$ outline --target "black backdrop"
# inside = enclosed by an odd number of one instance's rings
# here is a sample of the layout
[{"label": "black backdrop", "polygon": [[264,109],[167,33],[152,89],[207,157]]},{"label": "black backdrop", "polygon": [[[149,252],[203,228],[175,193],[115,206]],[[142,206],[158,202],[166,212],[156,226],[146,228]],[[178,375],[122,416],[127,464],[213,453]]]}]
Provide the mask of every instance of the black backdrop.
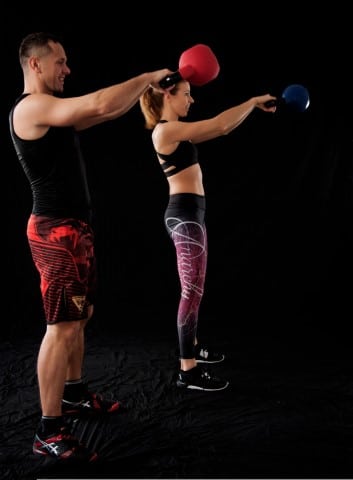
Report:
[{"label": "black backdrop", "polygon": [[[6,69],[2,91],[1,114],[5,243],[4,298],[12,321],[4,327],[11,333],[35,329],[40,307],[38,288],[25,237],[25,225],[31,206],[29,188],[11,147],[7,126],[7,114],[13,100],[22,88],[22,77],[17,58],[18,43],[24,34],[37,29],[51,30],[63,36],[72,73],[65,85],[66,95],[82,94],[148,70],[166,66],[176,70],[181,51],[197,43],[206,43],[213,49],[220,63],[220,74],[211,84],[191,90],[196,100],[189,116],[190,120],[211,116],[225,108],[267,91],[279,95],[288,84],[300,83],[309,90],[311,105],[305,113],[293,115],[281,110],[272,116],[257,111],[239,128],[228,136],[200,145],[200,151],[208,202],[207,220],[210,243],[209,271],[203,308],[224,320],[223,328],[228,328],[229,311],[235,313],[233,327],[246,328],[247,322],[262,328],[266,317],[266,328],[284,328],[289,317],[296,317],[297,328],[323,328],[326,319],[334,330],[349,316],[352,256],[352,132],[349,63],[349,31],[344,10],[320,9],[320,21],[298,5],[285,15],[265,8],[253,12],[239,9],[233,18],[225,8],[182,11],[182,6],[145,5],[136,15],[133,6],[121,8],[115,16],[102,11],[66,12],[63,18],[41,9],[17,12],[14,6],[7,6],[1,21]],[[95,206],[95,224],[100,271],[100,295],[97,308],[106,312],[105,325],[119,329],[121,325],[116,319],[124,308],[151,308],[162,313],[166,307],[175,310],[178,286],[175,276],[174,253],[165,235],[162,219],[167,194],[166,185],[153,153],[149,133],[144,129],[142,115],[137,105],[121,119],[93,128],[82,134]],[[157,21],[157,12],[163,16]]]},{"label": "black backdrop", "polygon": [[[199,42],[211,46],[221,66],[219,77],[206,86],[191,89],[195,100],[188,119],[205,118],[255,95],[269,92],[279,95],[288,84],[299,83],[308,88],[311,102],[307,112],[292,115],[282,110],[271,116],[256,110],[238,129],[226,136],[199,146],[207,197],[207,220],[210,250],[208,274],[199,327],[226,352],[228,361],[221,369],[232,384],[222,397],[184,396],[171,388],[176,367],[174,348],[176,339],[175,316],[179,291],[173,250],[163,228],[163,213],[167,198],[167,185],[157,162],[138,105],[118,120],[92,128],[82,134],[95,208],[94,222],[100,281],[96,312],[88,332],[86,375],[97,390],[116,395],[132,407],[129,413],[101,426],[99,436],[90,435],[103,457],[103,467],[65,472],[71,478],[127,477],[164,478],[334,477],[352,475],[352,381],[350,327],[351,320],[353,209],[351,30],[349,13],[337,4],[310,10],[300,4],[249,6],[195,3],[108,5],[103,2],[94,6],[55,4],[23,6],[8,4],[1,11],[2,74],[0,140],[3,242],[0,396],[1,403],[0,460],[5,480],[58,477],[62,470],[45,470],[29,453],[39,411],[35,371],[36,356],[44,326],[37,278],[24,233],[31,208],[30,190],[11,145],[8,129],[8,112],[15,97],[22,91],[22,77],[16,54],[21,37],[33,30],[50,30],[63,36],[72,74],[65,83],[65,95],[79,95],[155,68],[176,68],[181,51]],[[91,426],[81,425],[85,433]]]}]

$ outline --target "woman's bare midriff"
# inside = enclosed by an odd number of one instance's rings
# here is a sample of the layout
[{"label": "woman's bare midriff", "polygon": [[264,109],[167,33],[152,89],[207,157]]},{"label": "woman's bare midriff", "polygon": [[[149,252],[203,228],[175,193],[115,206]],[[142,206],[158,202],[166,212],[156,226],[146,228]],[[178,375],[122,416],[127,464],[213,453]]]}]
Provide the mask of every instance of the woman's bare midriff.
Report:
[{"label": "woman's bare midriff", "polygon": [[205,194],[202,181],[202,172],[199,164],[194,164],[178,173],[172,176],[167,178],[169,185],[169,193],[170,195],[182,193],[192,193],[200,195],[204,195]]}]

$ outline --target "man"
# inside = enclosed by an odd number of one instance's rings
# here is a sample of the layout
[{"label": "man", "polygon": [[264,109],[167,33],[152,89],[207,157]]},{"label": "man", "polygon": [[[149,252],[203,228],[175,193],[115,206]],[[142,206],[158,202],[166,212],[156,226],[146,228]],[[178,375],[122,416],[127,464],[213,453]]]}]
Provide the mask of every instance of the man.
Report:
[{"label": "man", "polygon": [[121,116],[133,107],[150,84],[159,89],[159,81],[173,72],[166,69],[141,74],[124,82],[81,96],[69,98],[58,97],[63,92],[66,76],[70,74],[65,51],[61,42],[56,36],[44,32],[30,33],[22,40],[19,50],[19,58],[24,78],[24,89],[22,94],[15,102],[10,114],[10,132],[19,160],[30,183],[33,199],[33,206],[27,227],[27,235],[34,263],[40,275],[40,284],[47,327],[40,348],[37,363],[37,371],[42,417],[34,439],[33,450],[35,454],[51,456],[64,459],[74,458],[92,461],[98,457],[69,433],[64,421],[65,414],[79,414],[87,411],[95,413],[112,413],[120,408],[120,402],[106,400],[101,395],[90,392],[82,380],[82,369],[84,354],[84,329],[88,321],[92,317],[96,279],[94,237],[91,225],[91,202],[85,167],[78,140],[77,132]]}]

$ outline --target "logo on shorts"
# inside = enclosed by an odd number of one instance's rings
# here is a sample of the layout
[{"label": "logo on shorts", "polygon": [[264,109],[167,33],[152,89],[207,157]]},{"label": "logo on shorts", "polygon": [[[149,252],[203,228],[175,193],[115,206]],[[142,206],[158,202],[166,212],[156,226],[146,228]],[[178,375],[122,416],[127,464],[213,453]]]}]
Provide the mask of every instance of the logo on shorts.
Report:
[{"label": "logo on shorts", "polygon": [[72,299],[73,302],[77,308],[80,313],[82,313],[83,310],[85,305],[86,297],[84,296],[73,296]]}]

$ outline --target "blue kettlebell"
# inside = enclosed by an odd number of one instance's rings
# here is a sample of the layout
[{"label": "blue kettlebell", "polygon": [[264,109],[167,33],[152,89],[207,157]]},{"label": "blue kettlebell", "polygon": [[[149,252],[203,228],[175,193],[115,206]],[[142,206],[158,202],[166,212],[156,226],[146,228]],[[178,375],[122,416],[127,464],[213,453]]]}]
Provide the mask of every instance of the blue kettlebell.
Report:
[{"label": "blue kettlebell", "polygon": [[297,112],[304,112],[308,108],[310,104],[310,100],[308,90],[303,86],[299,84],[293,84],[285,88],[282,94],[282,98],[287,106],[291,109]]},{"label": "blue kettlebell", "polygon": [[303,86],[299,84],[292,84],[285,88],[282,93],[281,98],[277,98],[277,100],[271,100],[265,104],[269,107],[274,105],[279,106],[284,106],[288,108],[288,110],[296,112],[304,112],[308,108],[310,104],[310,100],[308,90]]}]

